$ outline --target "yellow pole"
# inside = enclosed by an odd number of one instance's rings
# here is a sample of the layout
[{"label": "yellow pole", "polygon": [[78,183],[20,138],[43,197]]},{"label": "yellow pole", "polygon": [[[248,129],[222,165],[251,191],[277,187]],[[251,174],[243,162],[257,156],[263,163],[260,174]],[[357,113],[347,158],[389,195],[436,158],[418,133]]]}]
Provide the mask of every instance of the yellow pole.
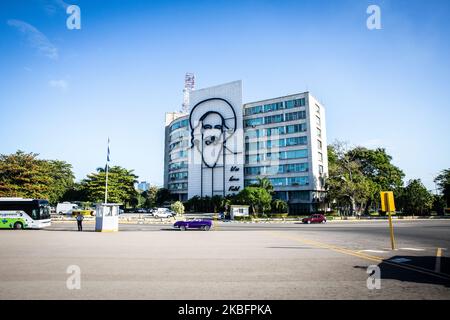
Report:
[{"label": "yellow pole", "polygon": [[392,250],[395,250],[395,243],[393,226],[391,213],[393,208],[391,208],[391,202],[390,204],[388,193],[385,193],[385,199],[386,207],[388,212],[388,216],[390,233],[391,246]]},{"label": "yellow pole", "polygon": [[393,225],[392,221],[391,212],[388,212],[389,222],[390,233],[391,245],[392,250],[395,250],[395,241],[394,236]]}]

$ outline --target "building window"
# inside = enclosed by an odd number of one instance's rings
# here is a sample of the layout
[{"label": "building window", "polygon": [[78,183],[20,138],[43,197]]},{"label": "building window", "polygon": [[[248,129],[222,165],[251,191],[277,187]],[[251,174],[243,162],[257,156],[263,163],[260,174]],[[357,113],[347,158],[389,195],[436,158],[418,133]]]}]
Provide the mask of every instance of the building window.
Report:
[{"label": "building window", "polygon": [[253,164],[261,162],[261,155],[257,154],[255,155],[246,155],[246,163],[249,164]]},{"label": "building window", "polygon": [[187,163],[184,161],[180,162],[174,163],[169,164],[168,169],[170,171],[172,171],[182,169],[187,169],[188,167]]},{"label": "building window", "polygon": [[266,135],[269,136],[276,135],[280,135],[285,133],[285,128],[283,127],[272,127],[274,128],[270,128],[266,129]]},{"label": "building window", "polygon": [[247,131],[246,130],[245,137],[246,138],[259,138],[261,133],[261,130],[257,129],[251,129]]},{"label": "building window", "polygon": [[321,120],[319,116],[316,116],[316,123],[319,127],[321,124]]},{"label": "building window", "polygon": [[245,170],[245,174],[250,175],[259,175],[263,173],[264,171],[264,167],[258,166],[260,167],[246,167]]},{"label": "building window", "polygon": [[297,185],[304,186],[309,184],[309,180],[307,176],[301,177],[291,177],[287,178],[287,184],[291,186],[295,186]]},{"label": "building window", "polygon": [[298,107],[305,106],[305,98],[301,98],[301,99],[290,100],[285,102],[285,108],[288,109]]},{"label": "building window", "polygon": [[264,118],[255,118],[253,119],[249,119],[245,120],[245,127],[251,127],[264,124]]},{"label": "building window", "polygon": [[308,158],[308,151],[307,149],[303,149],[301,150],[293,150],[280,152],[280,154],[279,158],[284,160],[285,159]]},{"label": "building window", "polygon": [[320,151],[319,153],[318,151],[319,161],[323,162],[323,155]]},{"label": "building window", "polygon": [[321,176],[324,172],[324,170],[323,165],[319,165],[319,173]]},{"label": "building window", "polygon": [[319,128],[317,128],[317,135],[320,139],[321,137],[321,129]]},{"label": "building window", "polygon": [[320,114],[320,106],[316,104],[315,103],[316,109],[316,113]]},{"label": "building window", "polygon": [[288,134],[293,133],[302,132],[306,131],[306,123],[304,123],[300,124],[290,125],[286,126],[286,133]]},{"label": "building window", "polygon": [[319,150],[322,150],[322,143],[319,139],[318,141],[317,139],[318,145]]},{"label": "building window", "polygon": [[289,197],[290,201],[310,201],[310,192],[308,191],[290,191],[289,193]]},{"label": "building window", "polygon": [[255,114],[261,113],[263,112],[263,108],[260,104],[259,106],[250,107],[245,109],[245,115],[247,116]]},{"label": "building window", "polygon": [[269,179],[273,186],[282,186],[286,185],[286,178],[269,178]]},{"label": "building window", "polygon": [[174,131],[175,130],[183,127],[187,127],[188,125],[188,119],[186,119],[176,122],[170,126],[170,132]]},{"label": "building window", "polygon": [[180,180],[184,180],[188,178],[188,172],[176,172],[178,173],[173,173],[169,174],[169,180],[173,181]]},{"label": "building window", "polygon": [[281,102],[277,102],[279,103],[275,103],[264,105],[264,112],[268,112],[275,111],[283,109],[283,103]]},{"label": "building window", "polygon": [[285,121],[292,121],[296,120],[305,119],[306,117],[306,111],[300,111],[296,112],[286,113],[285,117]]},{"label": "building window", "polygon": [[307,144],[307,137],[305,136],[301,136],[303,137],[296,137],[286,138],[285,146],[305,145]]},{"label": "building window", "polygon": [[244,181],[244,185],[245,187],[254,185],[258,183],[258,180],[256,179],[245,179]]},{"label": "building window", "polygon": [[275,123],[283,122],[284,120],[283,114],[277,114],[279,115],[266,116],[264,119],[264,124],[268,124]]},{"label": "building window", "polygon": [[294,164],[290,164],[280,165],[278,169],[278,173],[290,173],[307,172],[308,170],[308,163],[296,163]]},{"label": "building window", "polygon": [[246,151],[255,151],[259,150],[262,146],[262,142],[254,142],[248,143],[249,142],[245,143]]}]

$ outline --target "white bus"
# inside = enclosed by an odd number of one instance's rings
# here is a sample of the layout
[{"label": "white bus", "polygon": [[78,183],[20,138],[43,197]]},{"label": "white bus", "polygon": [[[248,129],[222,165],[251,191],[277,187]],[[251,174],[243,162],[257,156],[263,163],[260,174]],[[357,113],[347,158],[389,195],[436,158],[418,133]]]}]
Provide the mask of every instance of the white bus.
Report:
[{"label": "white bus", "polygon": [[51,225],[50,208],[48,200],[15,198],[0,198],[0,229],[18,229],[29,228],[38,229],[50,226]]}]

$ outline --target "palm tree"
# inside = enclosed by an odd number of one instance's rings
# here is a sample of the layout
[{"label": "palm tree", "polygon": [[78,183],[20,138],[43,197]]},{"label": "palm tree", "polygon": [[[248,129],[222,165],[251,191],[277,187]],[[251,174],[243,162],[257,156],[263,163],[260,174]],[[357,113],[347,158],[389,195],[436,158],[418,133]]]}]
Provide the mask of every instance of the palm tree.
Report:
[{"label": "palm tree", "polygon": [[256,186],[267,190],[268,192],[272,194],[274,191],[273,185],[272,184],[270,180],[266,177],[258,177],[257,180]]}]

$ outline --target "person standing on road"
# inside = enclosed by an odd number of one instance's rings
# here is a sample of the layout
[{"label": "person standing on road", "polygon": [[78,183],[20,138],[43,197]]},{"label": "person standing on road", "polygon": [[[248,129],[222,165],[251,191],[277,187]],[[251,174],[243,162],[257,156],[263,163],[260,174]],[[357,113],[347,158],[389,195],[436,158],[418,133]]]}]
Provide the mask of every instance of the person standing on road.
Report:
[{"label": "person standing on road", "polygon": [[78,213],[77,217],[76,217],[78,229],[78,231],[82,231],[82,222],[84,218],[81,214],[82,213]]}]

